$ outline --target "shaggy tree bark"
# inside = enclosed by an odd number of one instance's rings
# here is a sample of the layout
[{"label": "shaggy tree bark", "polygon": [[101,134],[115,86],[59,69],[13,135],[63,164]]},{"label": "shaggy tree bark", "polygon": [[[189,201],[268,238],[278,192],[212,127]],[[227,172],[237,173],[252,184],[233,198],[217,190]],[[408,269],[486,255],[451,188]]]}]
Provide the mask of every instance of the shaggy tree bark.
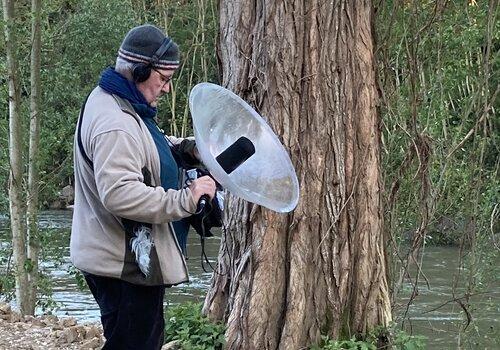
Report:
[{"label": "shaggy tree bark", "polygon": [[336,337],[364,333],[378,325],[387,325],[391,318],[384,249],[381,190],[379,116],[376,109],[377,93],[375,80],[372,23],[373,12],[371,2],[362,0],[302,1],[293,0],[264,2],[260,1],[221,0],[219,55],[224,85],[253,105],[267,120],[289,151],[299,178],[301,198],[295,211],[285,216],[232,197],[227,198],[223,239],[219,256],[219,266],[205,301],[204,310],[211,318],[226,321],[227,327],[227,349],[298,349],[319,341],[321,333]]},{"label": "shaggy tree bark", "polygon": [[17,59],[17,55],[15,47],[16,40],[14,22],[14,0],[3,0],[3,9],[5,44],[8,77],[9,93],[9,152],[10,166],[9,189],[9,199],[10,217],[12,236],[13,256],[15,265],[16,299],[19,309],[22,314],[26,314],[29,310],[29,294],[27,273],[25,268],[26,258],[26,234],[24,222],[25,210],[22,198],[22,184],[23,176],[21,127],[19,110],[20,108],[20,91]]},{"label": "shaggy tree bark", "polygon": [[30,123],[29,146],[28,183],[27,212],[27,235],[28,239],[27,252],[27,257],[30,264],[28,271],[28,280],[30,289],[29,296],[28,314],[34,315],[37,300],[38,268],[39,247],[38,224],[38,206],[39,180],[38,162],[40,131],[40,107],[39,109],[40,93],[41,41],[41,0],[32,0],[32,35],[31,68]]}]

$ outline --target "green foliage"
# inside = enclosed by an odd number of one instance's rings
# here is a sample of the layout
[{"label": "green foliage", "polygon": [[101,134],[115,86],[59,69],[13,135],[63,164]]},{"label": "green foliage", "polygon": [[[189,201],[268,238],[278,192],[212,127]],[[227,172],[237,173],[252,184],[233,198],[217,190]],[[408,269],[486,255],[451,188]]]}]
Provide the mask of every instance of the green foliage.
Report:
[{"label": "green foliage", "polygon": [[5,244],[1,244],[0,247],[0,300],[6,301],[10,301],[14,298],[15,278],[11,263],[12,257],[12,251],[9,245]]},{"label": "green foliage", "polygon": [[418,350],[425,349],[425,343],[426,337],[422,336],[418,336],[410,335],[403,331],[398,331],[394,336],[394,340],[393,342],[395,349],[408,350]]},{"label": "green foliage", "polygon": [[[416,247],[426,244],[445,244],[462,245],[459,270],[455,274],[453,296],[459,295],[466,291],[466,295],[488,291],[500,272],[498,261],[499,251],[495,241],[498,230],[493,224],[498,218],[498,205],[500,198],[499,120],[496,115],[498,104],[495,98],[499,84],[500,58],[498,54],[500,38],[500,22],[494,18],[498,6],[490,2],[452,1],[442,2],[383,2],[378,9],[376,19],[378,68],[382,95],[381,114],[383,121],[383,169],[386,192],[386,217],[393,247],[393,271],[402,271],[405,264],[399,257],[410,257],[406,243],[419,236],[415,235],[417,228],[422,227],[425,237]],[[468,340],[482,336],[481,332],[476,332],[473,324],[466,331]],[[423,139],[428,140],[428,150],[414,148]],[[405,289],[400,286],[393,286],[394,291]],[[404,280],[394,275],[392,281]]]},{"label": "green foliage", "polygon": [[[0,301],[4,301],[9,302],[14,298],[15,286],[15,277],[12,263],[13,259],[13,255],[12,248],[11,244],[5,241],[11,241],[11,233],[10,235],[6,229],[9,227],[2,227],[2,222],[0,221]],[[0,220],[6,220],[4,218],[0,218]]]},{"label": "green foliage", "polygon": [[[492,44],[487,53],[488,3],[449,1],[444,8],[436,8],[437,2],[384,3],[379,10],[376,28],[379,39],[379,68],[383,97],[382,112],[384,137],[383,168],[387,192],[395,182],[399,181],[399,191],[392,212],[388,213],[391,218],[391,230],[397,240],[407,240],[423,218],[421,205],[425,201],[420,194],[423,187],[418,171],[423,171],[429,174],[431,207],[428,242],[435,244],[458,244],[470,221],[486,221],[494,203],[498,203],[498,196],[472,206],[475,192],[482,194],[493,188],[498,188],[498,146],[500,139],[498,120],[495,116],[493,96],[498,84],[498,76],[500,57],[497,53],[500,36],[500,26],[497,20],[490,32]],[[404,160],[418,135],[429,137],[431,147],[428,164],[422,156],[414,151],[411,163],[404,165]],[[456,223],[443,230],[442,220]],[[473,134],[466,137],[472,129]]]},{"label": "green foliage", "polygon": [[208,318],[201,313],[201,304],[191,303],[187,303],[169,308],[166,313],[165,342],[176,340],[180,341],[183,349],[190,350],[212,350],[221,349],[224,344],[224,337],[225,329],[224,325],[216,323],[212,323]]},{"label": "green foliage", "polygon": [[54,287],[53,281],[50,275],[49,275],[43,271],[39,271],[37,288],[38,292],[38,297],[36,303],[36,307],[39,307],[43,313],[50,313],[60,307],[60,303],[56,302],[53,297],[53,285]]},{"label": "green foliage", "polygon": [[390,329],[381,328],[369,333],[366,339],[362,340],[356,339],[356,337],[346,340],[335,340],[331,339],[327,336],[323,336],[321,343],[310,348],[312,350],[375,350],[379,348],[377,345],[379,343],[379,339],[388,339],[385,344],[382,345],[384,349],[403,350],[421,350],[425,349],[425,343],[426,337],[410,335],[405,332],[400,330],[395,332]]},{"label": "green foliage", "polygon": [[78,289],[81,291],[88,290],[88,286],[84,277],[81,271],[72,265],[70,265],[68,269],[68,274],[73,276],[77,284]]},{"label": "green foliage", "polygon": [[50,261],[55,267],[59,267],[66,261],[64,260],[67,256],[69,243],[69,236],[67,230],[63,228],[40,228],[38,233],[40,241],[40,253],[39,257],[41,261]]},{"label": "green foliage", "polygon": [[0,276],[0,300],[2,300],[8,302],[14,299],[15,283],[15,277],[11,269],[10,271],[6,271],[1,273]]},{"label": "green foliage", "polygon": [[314,346],[309,349],[314,350],[344,350],[342,349],[351,350],[376,350],[377,348],[373,343],[364,341],[359,341],[354,338],[347,340],[331,340],[328,336],[324,336],[320,345],[318,346]]},{"label": "green foliage", "polygon": [[[125,33],[135,24],[129,2],[115,0],[105,1],[70,1],[60,0],[47,4],[42,17],[46,20],[42,40],[44,54],[42,64],[42,88],[43,94],[42,105],[41,142],[43,146],[40,150],[41,187],[42,185],[41,202],[46,206],[57,197],[58,191],[66,185],[72,183],[73,171],[72,151],[75,127],[81,105],[86,96],[96,85],[101,71],[107,66],[113,65],[117,50]],[[61,17],[61,7],[65,15]]]}]

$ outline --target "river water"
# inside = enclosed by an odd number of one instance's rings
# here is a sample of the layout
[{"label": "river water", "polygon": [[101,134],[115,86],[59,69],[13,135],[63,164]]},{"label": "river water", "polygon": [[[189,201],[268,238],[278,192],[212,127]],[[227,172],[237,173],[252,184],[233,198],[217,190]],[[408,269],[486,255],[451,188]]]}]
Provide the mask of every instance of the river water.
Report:
[{"label": "river water", "polygon": [[[461,344],[461,349],[500,349],[500,281],[498,277],[492,285],[487,285],[481,293],[471,298],[472,314],[475,322],[465,335],[459,333],[464,321],[464,315],[458,303],[449,301],[461,296],[459,288],[453,297],[453,278],[457,271],[459,251],[457,247],[427,247],[423,261],[423,273],[429,282],[429,287],[423,280],[419,282],[419,292],[413,303],[407,310],[406,303],[409,298],[411,289],[410,285],[405,285],[394,306],[395,321],[400,325],[404,314],[406,313],[405,329],[427,337],[426,343],[428,349],[458,349]],[[42,267],[50,275],[53,282],[53,299],[58,306],[54,313],[59,316],[71,316],[85,322],[95,322],[99,320],[99,310],[89,291],[79,289],[73,276],[68,273],[70,267],[69,256],[69,229],[71,225],[71,211],[46,211],[40,217],[41,236],[50,243],[44,252]],[[190,283],[167,289],[166,306],[191,301],[202,301],[210,283],[211,273],[203,271],[200,258],[201,248],[198,236],[194,233],[189,235],[188,246],[188,267],[190,274]],[[210,261],[214,264],[218,252],[220,238],[214,237],[207,240],[205,250]],[[0,214],[0,248],[8,250],[7,218]],[[0,267],[0,274],[4,273],[6,267],[4,262]]]}]

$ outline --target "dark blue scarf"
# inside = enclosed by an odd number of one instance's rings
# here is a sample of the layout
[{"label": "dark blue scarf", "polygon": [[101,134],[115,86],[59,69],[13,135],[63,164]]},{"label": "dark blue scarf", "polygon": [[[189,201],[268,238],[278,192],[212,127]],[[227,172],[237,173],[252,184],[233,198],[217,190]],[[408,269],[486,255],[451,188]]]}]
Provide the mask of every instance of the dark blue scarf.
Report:
[{"label": "dark blue scarf", "polygon": [[103,71],[98,85],[107,92],[118,96],[129,101],[132,105],[137,113],[143,118],[151,118],[155,117],[157,113],[157,109],[150,106],[141,92],[137,88],[135,83],[127,79],[110,67]]},{"label": "dark blue scarf", "polygon": [[[157,109],[150,106],[143,95],[137,88],[135,83],[128,80],[112,68],[108,68],[103,71],[98,85],[107,92],[118,96],[129,101],[148,128],[157,148],[160,160],[160,171],[161,185],[165,190],[172,189],[178,189],[178,181],[179,175],[178,170],[178,166],[172,154],[170,147],[163,133],[158,127],[154,118],[157,113]],[[184,252],[186,245],[186,239],[188,227],[183,221],[173,222],[173,223],[179,243]]]}]

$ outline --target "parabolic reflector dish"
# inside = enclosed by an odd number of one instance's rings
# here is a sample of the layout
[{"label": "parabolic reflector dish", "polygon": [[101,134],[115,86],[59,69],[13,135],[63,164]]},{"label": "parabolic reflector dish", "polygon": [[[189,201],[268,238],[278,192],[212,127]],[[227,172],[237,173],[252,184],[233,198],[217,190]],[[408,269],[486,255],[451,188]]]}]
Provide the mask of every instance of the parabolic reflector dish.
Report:
[{"label": "parabolic reflector dish", "polygon": [[[298,182],[294,168],[288,155],[278,138],[263,118],[238,96],[223,87],[209,83],[202,83],[195,86],[190,93],[189,102],[193,123],[195,137],[201,158],[213,177],[224,187],[237,196],[251,202],[261,205],[278,212],[288,212],[294,209],[298,203],[299,193]],[[230,152],[237,153],[239,148],[243,154],[248,147],[243,141],[252,143],[255,151],[242,156],[244,161],[229,170],[221,165],[221,159]]]}]

